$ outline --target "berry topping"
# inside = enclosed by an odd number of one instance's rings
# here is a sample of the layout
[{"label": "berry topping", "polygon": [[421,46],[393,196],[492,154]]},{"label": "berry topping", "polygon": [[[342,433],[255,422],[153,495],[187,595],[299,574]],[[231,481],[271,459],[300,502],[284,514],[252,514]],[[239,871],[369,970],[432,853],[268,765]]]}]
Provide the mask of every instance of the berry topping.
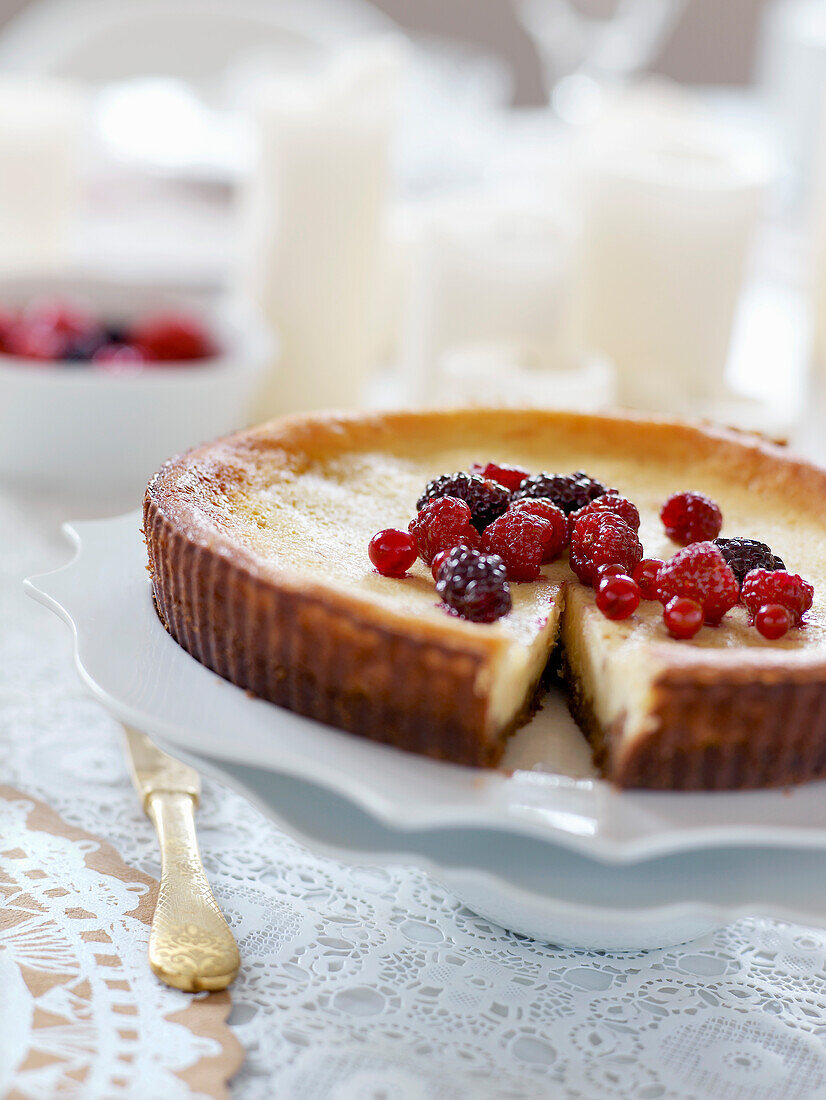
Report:
[{"label": "berry topping", "polygon": [[693,637],[702,627],[704,618],[703,609],[700,603],[695,600],[685,596],[675,596],[666,603],[663,613],[663,621],[670,634],[675,638],[683,640]]},{"label": "berry topping", "polygon": [[484,554],[464,546],[457,546],[450,550],[441,567],[436,589],[443,602],[458,615],[475,622],[492,622],[511,611],[512,602],[505,563],[496,555]]},{"label": "berry topping", "polygon": [[606,575],[599,581],[596,598],[596,604],[603,615],[612,620],[622,620],[628,618],[638,608],[640,601],[640,589],[636,582],[626,574]]},{"label": "berry topping", "polygon": [[776,640],[785,635],[793,624],[793,618],[792,613],[780,604],[772,603],[760,607],[754,617],[754,624],[759,633],[764,637],[770,640]]},{"label": "berry topping", "polygon": [[527,477],[514,495],[514,499],[539,498],[548,498],[567,514],[571,513],[585,506],[591,501],[607,492],[607,488],[603,484],[580,471],[568,475],[539,473]]},{"label": "berry topping", "polygon": [[669,537],[674,541],[684,546],[696,542],[712,540],[719,534],[722,524],[722,514],[718,504],[697,492],[684,492],[670,496],[661,508],[660,516]]},{"label": "berry topping", "polygon": [[370,541],[368,548],[369,557],[378,572],[384,576],[397,577],[403,576],[416,560],[418,552],[416,542],[410,533],[396,529],[384,529],[375,534]]},{"label": "berry topping", "polygon": [[471,525],[471,515],[469,506],[463,501],[453,497],[445,496],[429,502],[418,513],[417,517],[410,522],[408,529],[416,542],[420,556],[427,565],[431,565],[436,554],[462,543],[471,548],[478,548],[481,542],[479,534]]},{"label": "berry topping", "polygon": [[812,606],[814,591],[814,587],[798,575],[778,570],[757,569],[750,572],[744,580],[742,591],[742,601],[752,615],[756,616],[761,607],[767,604],[779,604],[790,612],[795,625],[799,625],[805,613]]},{"label": "berry topping", "polygon": [[436,499],[449,496],[465,501],[470,508],[474,527],[481,533],[488,525],[506,510],[510,502],[510,493],[504,486],[493,480],[486,480],[476,475],[460,472],[448,475],[443,475],[429,482],[417,503],[417,509],[421,510],[427,503]]},{"label": "berry topping", "polygon": [[618,516],[637,532],[640,526],[640,518],[639,511],[633,503],[622,497],[614,490],[609,490],[608,492],[598,497],[574,513],[571,518],[575,521],[585,515],[597,512],[607,512]]},{"label": "berry topping", "polygon": [[144,349],[147,358],[158,361],[186,361],[206,358],[214,354],[214,349],[208,335],[200,321],[193,317],[178,313],[166,313],[156,315],[136,324],[131,332],[131,341]]},{"label": "berry topping", "polygon": [[738,601],[739,587],[733,572],[713,542],[704,541],[692,544],[679,551],[660,567],[657,584],[658,597],[663,604],[668,603],[674,596],[685,596],[697,601],[702,606],[705,622],[716,625],[722,618]]},{"label": "berry topping", "polygon": [[630,575],[643,556],[643,549],[636,532],[617,516],[610,513],[597,513],[584,516],[573,525],[570,546],[570,563],[573,570],[582,583],[591,585],[600,566],[615,564],[622,566],[624,572]]},{"label": "berry topping", "polygon": [[539,498],[519,500],[511,506],[510,511],[526,513],[547,521],[550,529],[543,556],[543,562],[549,562],[557,558],[567,545],[570,537],[570,526],[569,519],[559,507],[546,499]]},{"label": "berry topping", "polygon": [[483,548],[486,552],[499,555],[506,565],[508,578],[514,581],[531,581],[537,579],[549,539],[554,536],[549,522],[524,511],[508,511],[492,523],[485,531],[483,537]]},{"label": "berry topping", "polygon": [[784,570],[785,566],[781,558],[775,555],[767,544],[753,539],[737,537],[733,538],[715,538],[714,542],[742,585],[747,573],[755,569],[772,570]]},{"label": "berry topping", "polygon": [[474,462],[470,469],[470,473],[499,483],[512,492],[518,489],[523,481],[528,475],[527,471],[508,465],[489,462],[486,466]]},{"label": "berry topping", "polygon": [[657,592],[657,580],[659,571],[663,564],[663,560],[652,558],[643,558],[634,570],[632,576],[640,588],[642,598],[646,600],[655,600],[659,598]]}]

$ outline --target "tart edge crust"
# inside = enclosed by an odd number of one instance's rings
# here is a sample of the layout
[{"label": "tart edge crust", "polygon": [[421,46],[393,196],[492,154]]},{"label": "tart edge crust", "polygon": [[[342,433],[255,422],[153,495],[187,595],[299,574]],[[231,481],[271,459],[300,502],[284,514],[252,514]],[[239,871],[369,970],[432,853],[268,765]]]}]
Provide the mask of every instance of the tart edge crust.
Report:
[{"label": "tart edge crust", "polygon": [[[267,700],[327,724],[410,751],[466,765],[493,766],[500,760],[506,739],[530,704],[536,685],[532,685],[519,718],[505,730],[479,737],[489,724],[484,699],[473,689],[496,648],[487,644],[440,643],[429,630],[398,632],[388,614],[356,612],[352,601],[328,591],[324,597],[255,575],[242,553],[235,556],[213,546],[163,507],[169,490],[164,480],[186,457],[167,463],[149,483],[144,502],[144,524],[155,603],[163,625],[182,647],[217,674]],[[826,776],[826,660],[796,666],[781,659],[772,667],[756,667],[745,658],[739,667],[672,667],[653,683],[655,701],[647,733],[624,743],[621,720],[608,730],[601,729],[576,678],[568,673],[572,711],[591,740],[605,776],[619,786],[666,790],[742,789],[796,784]],[[754,457],[780,459],[826,496],[826,472],[784,454],[779,448],[732,432],[679,423],[679,429],[748,449]],[[332,416],[285,419],[278,425],[302,438],[315,422],[334,429],[348,425],[349,417]],[[405,676],[374,684],[371,674],[377,669],[405,669]],[[637,418],[584,416],[582,420],[631,421]]]}]

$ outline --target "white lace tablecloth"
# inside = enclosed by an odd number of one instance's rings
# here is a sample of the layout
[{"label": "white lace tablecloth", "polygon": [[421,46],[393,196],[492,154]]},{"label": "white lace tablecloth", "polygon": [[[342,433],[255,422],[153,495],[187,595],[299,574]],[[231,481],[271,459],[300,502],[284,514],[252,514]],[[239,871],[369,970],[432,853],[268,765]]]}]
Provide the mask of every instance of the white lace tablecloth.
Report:
[{"label": "white lace tablecloth", "polygon": [[[759,919],[741,921],[684,947],[623,955],[557,950],[510,934],[473,915],[420,872],[364,866],[350,867],[315,856],[288,838],[235,793],[207,781],[199,817],[199,834],[207,872],[240,944],[244,968],[233,989],[232,1027],[248,1056],[232,1087],[236,1100],[483,1100],[543,1097],[655,1100],[796,1100],[826,1096],[826,933]],[[157,844],[129,783],[116,724],[84,691],[71,665],[69,631],[20,592],[22,575],[61,564],[69,553],[57,534],[58,519],[68,508],[0,496],[0,746],[3,782],[45,802],[68,823],[108,839],[128,865],[158,876]],[[6,1022],[15,1019],[14,985],[0,992],[0,1060]],[[152,996],[176,1006],[182,994],[156,990]],[[137,972],[145,966],[142,948],[125,960]],[[95,1100],[106,1093],[86,1090],[83,1098]]]}]

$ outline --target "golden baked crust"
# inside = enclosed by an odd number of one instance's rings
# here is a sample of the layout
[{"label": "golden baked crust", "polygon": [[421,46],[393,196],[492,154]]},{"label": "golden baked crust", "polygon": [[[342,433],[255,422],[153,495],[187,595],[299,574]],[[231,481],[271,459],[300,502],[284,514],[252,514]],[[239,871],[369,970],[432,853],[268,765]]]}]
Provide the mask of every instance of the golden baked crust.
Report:
[{"label": "golden baked crust", "polygon": [[[156,605],[164,625],[182,646],[217,673],[264,698],[327,723],[410,750],[469,764],[496,764],[505,734],[491,713],[487,681],[512,642],[503,631],[425,612],[412,616],[353,584],[337,584],[259,543],[256,525],[270,522],[258,505],[294,495],[304,479],[366,462],[365,456],[387,455],[391,464],[406,455],[453,454],[507,461],[549,453],[548,469],[563,454],[599,477],[607,467],[619,482],[629,470],[644,488],[651,470],[651,500],[662,499],[662,486],[702,488],[718,479],[733,487],[734,512],[750,501],[781,529],[794,527],[789,543],[810,555],[801,571],[817,584],[812,569],[826,537],[826,473],[770,444],[724,430],[632,416],[603,416],[516,410],[461,410],[440,412],[290,418],[199,448],[166,464],[148,485],[143,512]],[[620,785],[680,789],[734,788],[798,782],[826,774],[826,634],[816,605],[813,625],[784,645],[769,646],[736,625],[725,635],[703,630],[705,644],[675,643],[656,635],[652,612],[637,629],[609,623],[618,644],[644,646],[645,664],[653,669],[633,730],[626,714],[595,720],[587,684],[578,686],[579,710],[603,744],[605,773]],[[765,538],[757,522],[749,530],[731,531]],[[796,569],[795,558],[768,538]],[[449,468],[431,464],[430,477]],[[525,704],[535,685],[525,683]]]}]

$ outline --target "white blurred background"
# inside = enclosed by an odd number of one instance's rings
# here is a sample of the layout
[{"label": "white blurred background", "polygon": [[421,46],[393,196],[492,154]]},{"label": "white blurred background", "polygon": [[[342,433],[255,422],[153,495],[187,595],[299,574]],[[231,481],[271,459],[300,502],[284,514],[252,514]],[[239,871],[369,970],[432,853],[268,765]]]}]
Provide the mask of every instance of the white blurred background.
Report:
[{"label": "white blurred background", "polygon": [[[42,291],[119,314],[151,293],[178,295],[206,317],[249,318],[222,330],[222,368],[238,400],[210,381],[211,364],[188,368],[187,383],[158,399],[152,370],[123,381],[77,364],[31,362],[0,353],[0,477],[53,489],[82,474],[135,501],[154,463],[209,434],[285,412],[332,407],[505,403],[596,408],[618,405],[718,420],[820,453],[826,351],[826,3],[820,0],[199,0],[0,0],[0,311]],[[237,326],[262,334],[253,352]]]}]

